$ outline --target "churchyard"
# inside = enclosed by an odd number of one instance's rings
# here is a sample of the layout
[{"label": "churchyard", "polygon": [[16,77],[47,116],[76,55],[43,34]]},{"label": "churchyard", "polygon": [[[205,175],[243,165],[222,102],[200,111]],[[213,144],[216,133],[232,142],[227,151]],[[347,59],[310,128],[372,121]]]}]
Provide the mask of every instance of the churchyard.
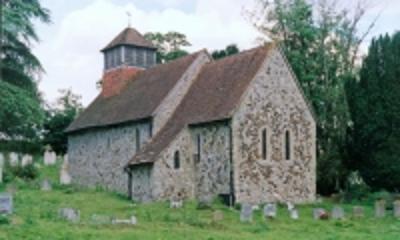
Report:
[{"label": "churchyard", "polygon": [[297,206],[282,204],[269,204],[255,208],[246,204],[230,208],[217,201],[208,207],[201,207],[194,201],[172,204],[165,202],[139,204],[131,202],[124,196],[99,189],[85,189],[70,185],[60,185],[60,171],[63,166],[62,158],[58,158],[57,163],[45,165],[42,158],[34,158],[32,163],[39,171],[37,178],[29,181],[16,178],[11,182],[1,184],[0,193],[12,196],[12,214],[0,216],[0,239],[142,239],[283,239],[330,239],[375,239],[390,240],[400,239],[400,218],[395,218],[393,209],[383,207],[383,201],[377,201],[373,198],[351,204],[338,203],[331,199],[324,199],[314,204]]}]

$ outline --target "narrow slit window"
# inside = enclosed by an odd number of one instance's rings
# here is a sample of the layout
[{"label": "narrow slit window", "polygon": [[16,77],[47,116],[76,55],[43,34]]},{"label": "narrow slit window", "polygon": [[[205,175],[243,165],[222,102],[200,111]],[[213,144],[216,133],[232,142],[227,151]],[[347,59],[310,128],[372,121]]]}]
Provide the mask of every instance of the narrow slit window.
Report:
[{"label": "narrow slit window", "polygon": [[287,131],[285,133],[285,156],[286,160],[290,160],[291,156],[291,144],[290,133],[291,132]]},{"label": "narrow slit window", "polygon": [[201,136],[199,133],[197,136],[197,161],[200,161],[201,149]]},{"label": "narrow slit window", "polygon": [[179,151],[176,151],[174,154],[174,169],[179,169],[180,167],[180,156]]},{"label": "narrow slit window", "polygon": [[264,129],[262,131],[262,137],[261,135],[262,141],[262,157],[265,161],[267,158],[267,131],[268,130]]},{"label": "narrow slit window", "polygon": [[139,151],[141,146],[141,142],[140,129],[138,128],[136,128],[136,134],[135,132],[136,136],[136,150]]}]

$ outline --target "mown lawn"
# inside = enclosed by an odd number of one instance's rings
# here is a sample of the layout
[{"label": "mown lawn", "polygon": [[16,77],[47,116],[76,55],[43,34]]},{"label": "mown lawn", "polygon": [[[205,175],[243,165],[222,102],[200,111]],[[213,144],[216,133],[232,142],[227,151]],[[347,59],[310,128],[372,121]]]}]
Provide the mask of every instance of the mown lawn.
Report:
[{"label": "mown lawn", "polygon": [[[265,221],[262,217],[261,211],[256,211],[253,223],[240,223],[239,218],[239,212],[216,203],[212,208],[223,210],[224,220],[220,222],[212,222],[213,209],[198,210],[196,202],[186,202],[183,209],[170,209],[167,203],[135,204],[119,195],[99,190],[88,190],[71,187],[62,187],[55,185],[52,192],[43,192],[39,190],[39,180],[32,183],[16,182],[17,190],[14,196],[15,213],[11,218],[11,224],[0,224],[0,239],[41,239],[45,240],[68,239],[74,240],[79,239],[169,239],[173,240],[186,239],[203,239],[207,240],[228,239],[251,239],[308,240],[365,239],[396,240],[400,239],[400,221],[390,216],[377,220],[373,216],[373,207],[366,204],[366,217],[362,219],[350,219],[339,221],[330,220],[318,221],[312,219],[312,205],[299,206],[300,214],[300,219],[296,221],[290,219],[284,206],[279,208],[277,219]],[[137,216],[138,226],[95,225],[91,219],[92,214],[121,218],[127,218],[133,215]],[[70,223],[58,218],[57,214],[58,208],[69,207],[80,209],[81,213],[81,221],[77,224]],[[42,168],[40,178],[50,177],[53,182],[57,182],[57,167]],[[317,206],[331,209],[333,205],[329,203],[324,203]],[[343,205],[347,213],[351,212],[352,205]]]}]

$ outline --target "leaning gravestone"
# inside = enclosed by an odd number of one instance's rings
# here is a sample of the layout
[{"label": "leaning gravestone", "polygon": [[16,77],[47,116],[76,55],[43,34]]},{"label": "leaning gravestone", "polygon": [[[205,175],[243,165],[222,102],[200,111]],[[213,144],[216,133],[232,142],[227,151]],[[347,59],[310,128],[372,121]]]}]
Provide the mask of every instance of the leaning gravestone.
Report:
[{"label": "leaning gravestone", "polygon": [[353,209],[353,217],[356,218],[363,218],[364,216],[364,208],[361,206],[354,206]]},{"label": "leaning gravestone", "polygon": [[13,208],[12,195],[8,193],[1,193],[0,196],[0,214],[11,214],[13,212]]},{"label": "leaning gravestone", "polygon": [[68,221],[75,223],[79,222],[80,218],[80,211],[72,208],[60,208],[58,212],[59,217]]},{"label": "leaning gravestone", "polygon": [[63,185],[67,185],[71,184],[71,177],[69,173],[69,166],[68,159],[68,155],[65,155],[64,157],[64,161],[60,171],[60,183]]},{"label": "leaning gravestone", "polygon": [[170,204],[170,208],[182,208],[183,206],[183,200],[179,199],[171,199]]},{"label": "leaning gravestone", "polygon": [[24,167],[33,163],[33,157],[31,155],[27,154],[26,154],[24,155],[23,156],[21,162],[21,166]]},{"label": "leaning gravestone", "polygon": [[11,152],[9,155],[9,160],[10,166],[14,167],[18,166],[19,162],[18,154],[14,152]]},{"label": "leaning gravestone", "polygon": [[243,222],[252,222],[253,214],[253,206],[251,204],[245,203],[241,205],[240,221]]},{"label": "leaning gravestone", "polygon": [[47,148],[44,154],[44,164],[47,165],[54,165],[56,162],[56,157],[57,157],[55,153],[56,152],[51,151],[48,149]]},{"label": "leaning gravestone", "polygon": [[265,218],[269,218],[272,219],[276,217],[277,213],[277,207],[276,203],[269,203],[265,205],[263,210],[264,216]]},{"label": "leaning gravestone", "polygon": [[344,219],[344,209],[342,207],[338,206],[334,206],[334,208],[332,210],[332,218],[337,220]]},{"label": "leaning gravestone", "polygon": [[47,179],[46,179],[42,181],[41,186],[41,190],[44,191],[50,191],[52,190],[52,186],[49,180]]},{"label": "leaning gravestone", "polygon": [[400,199],[396,200],[395,200],[393,204],[394,217],[396,218],[400,218]]},{"label": "leaning gravestone", "polygon": [[381,200],[377,200],[375,203],[375,217],[380,218],[381,218],[385,217],[386,209],[386,201],[382,199]]}]

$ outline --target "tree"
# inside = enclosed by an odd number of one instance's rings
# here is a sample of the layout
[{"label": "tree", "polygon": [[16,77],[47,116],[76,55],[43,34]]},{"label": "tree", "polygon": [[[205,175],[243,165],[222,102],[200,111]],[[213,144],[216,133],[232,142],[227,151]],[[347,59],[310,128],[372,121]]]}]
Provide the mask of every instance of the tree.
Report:
[{"label": "tree", "polygon": [[233,55],[240,52],[240,51],[236,44],[230,44],[224,49],[220,50],[216,50],[211,53],[212,56],[214,60],[220,59],[228,56]]},{"label": "tree", "polygon": [[157,32],[150,32],[145,34],[144,37],[148,40],[152,42],[158,49],[157,54],[157,62],[162,63],[170,61],[186,55],[189,53],[181,48],[191,45],[189,41],[187,40],[185,35],[181,33],[173,31],[171,31],[164,34]]},{"label": "tree", "polygon": [[337,8],[334,1],[322,0],[314,1],[314,5],[305,0],[257,0],[257,8],[249,12],[249,18],[256,28],[271,39],[280,43],[307,97],[311,102],[317,116],[317,155],[318,163],[317,180],[318,192],[323,193],[328,193],[341,188],[348,172],[344,165],[346,137],[346,130],[350,122],[350,118],[345,89],[345,83],[356,75],[357,69],[356,60],[359,55],[359,46],[374,24],[374,21],[364,34],[358,35],[357,28],[366,11],[365,6],[359,3],[353,11]]},{"label": "tree", "polygon": [[398,92],[400,88],[400,31],[392,36],[386,35],[373,39],[369,47],[368,56],[364,59],[360,73],[360,79],[353,79],[347,85],[349,103],[353,124],[349,129],[349,149],[351,160],[348,164],[353,170],[358,170],[368,185],[377,190],[382,189],[400,191],[400,96]]},{"label": "tree", "polygon": [[46,117],[43,128],[43,145],[50,145],[54,151],[60,154],[66,153],[68,141],[67,143],[67,135],[64,131],[72,122],[83,109],[82,105],[80,101],[81,97],[72,93],[73,92],[69,89],[65,90],[60,90],[61,96],[57,101],[57,103],[54,107],[50,107],[46,113]]},{"label": "tree", "polygon": [[30,49],[32,42],[38,42],[38,37],[35,31],[33,22],[36,20],[46,23],[50,23],[49,11],[41,6],[38,0],[1,0],[1,4],[0,11],[1,15],[0,74],[0,105],[5,107],[0,108],[0,131],[5,139],[23,139],[32,138],[36,129],[39,127],[43,119],[43,112],[41,106],[41,98],[37,88],[37,80],[44,71],[39,60],[32,53]]}]

